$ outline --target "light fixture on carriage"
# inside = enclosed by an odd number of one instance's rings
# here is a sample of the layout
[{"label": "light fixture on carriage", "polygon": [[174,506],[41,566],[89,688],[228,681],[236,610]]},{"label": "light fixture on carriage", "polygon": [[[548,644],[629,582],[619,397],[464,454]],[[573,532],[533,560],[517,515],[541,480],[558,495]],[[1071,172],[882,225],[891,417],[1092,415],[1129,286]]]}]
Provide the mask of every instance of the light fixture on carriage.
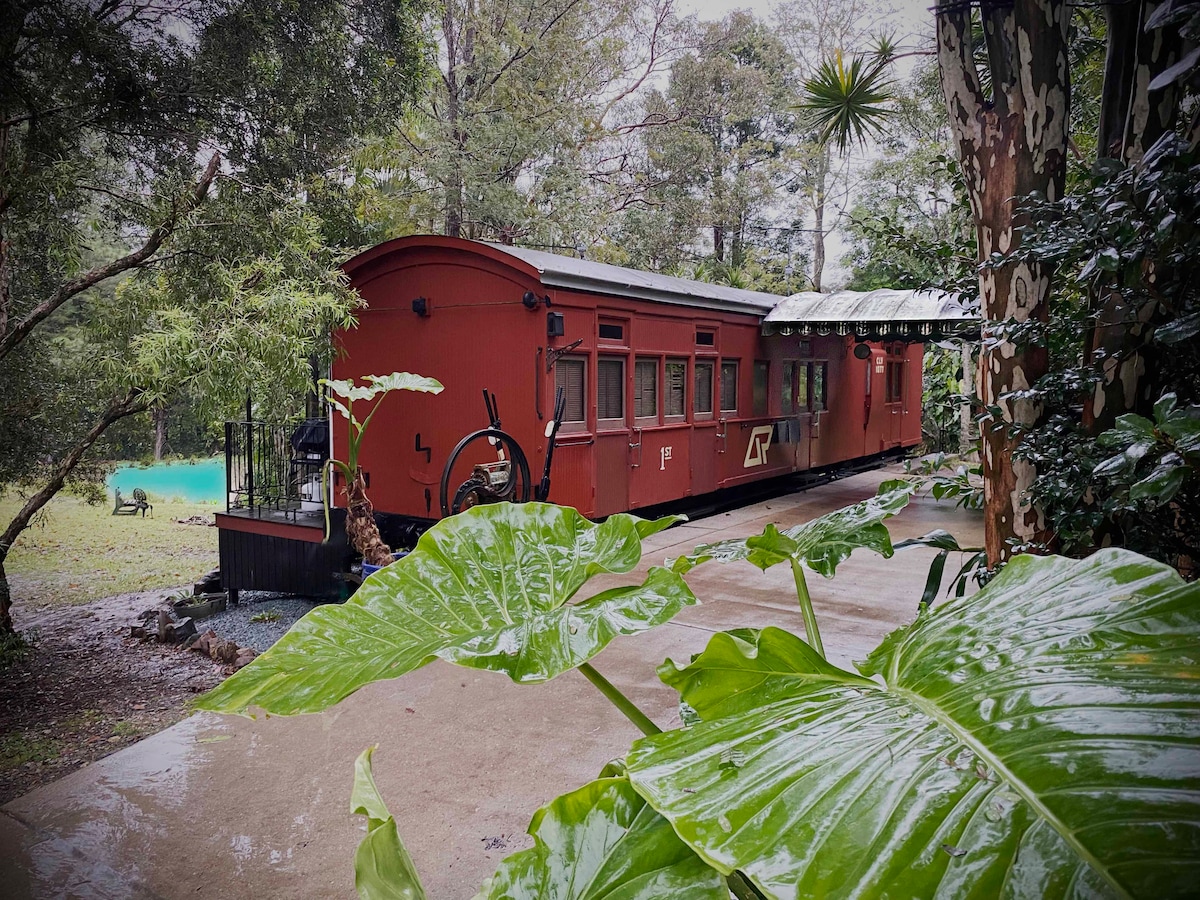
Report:
[{"label": "light fixture on carriage", "polygon": [[547,338],[562,337],[565,333],[565,322],[563,313],[551,312],[547,312]]},{"label": "light fixture on carriage", "polygon": [[424,318],[429,316],[428,298],[421,296],[411,300],[411,305],[412,311],[420,317]]}]

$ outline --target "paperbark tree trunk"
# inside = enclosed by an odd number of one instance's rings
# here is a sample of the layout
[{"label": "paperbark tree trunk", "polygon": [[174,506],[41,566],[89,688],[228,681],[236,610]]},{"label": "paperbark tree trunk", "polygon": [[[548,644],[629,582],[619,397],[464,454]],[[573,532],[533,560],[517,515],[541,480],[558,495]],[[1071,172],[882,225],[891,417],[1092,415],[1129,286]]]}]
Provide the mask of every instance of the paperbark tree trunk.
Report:
[{"label": "paperbark tree trunk", "polygon": [[[936,8],[939,67],[955,142],[969,192],[977,234],[980,263],[1017,248],[1021,221],[1014,211],[1019,198],[1037,192],[1052,200],[1060,198],[1064,189],[1070,90],[1066,35],[1070,8],[1064,0],[1015,0],[1010,6],[985,2],[981,7],[992,87],[990,98],[983,90],[971,47],[970,7],[955,0],[939,0]],[[989,340],[999,323],[1047,319],[1050,272],[1035,262],[1020,261],[980,269],[980,283],[984,339],[978,367],[978,387],[986,416],[981,434],[985,495],[985,542],[990,566],[1009,558],[1014,547],[1046,539],[1038,513],[1024,499],[1036,473],[1030,464],[1013,458],[1021,430],[1036,427],[1042,412],[1039,403],[1006,396],[1031,387],[1048,369],[1045,349],[1019,347],[1007,340]]]}]

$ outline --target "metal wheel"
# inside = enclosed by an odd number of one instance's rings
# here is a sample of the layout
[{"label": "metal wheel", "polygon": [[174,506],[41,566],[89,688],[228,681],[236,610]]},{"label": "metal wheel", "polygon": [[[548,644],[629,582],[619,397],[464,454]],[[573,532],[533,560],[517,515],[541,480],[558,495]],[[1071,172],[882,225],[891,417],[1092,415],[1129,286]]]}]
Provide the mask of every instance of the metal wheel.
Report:
[{"label": "metal wheel", "polygon": [[[439,497],[442,517],[453,515],[470,506],[501,501],[526,502],[530,499],[532,490],[527,458],[516,439],[500,429],[488,428],[468,434],[455,447],[448,458],[441,477]],[[455,467],[461,462],[473,466],[468,476],[453,486],[454,498],[451,504],[450,497],[453,482],[467,474],[461,466],[459,474],[455,476]],[[489,444],[493,449],[495,460],[482,459],[492,455],[486,451]]]}]

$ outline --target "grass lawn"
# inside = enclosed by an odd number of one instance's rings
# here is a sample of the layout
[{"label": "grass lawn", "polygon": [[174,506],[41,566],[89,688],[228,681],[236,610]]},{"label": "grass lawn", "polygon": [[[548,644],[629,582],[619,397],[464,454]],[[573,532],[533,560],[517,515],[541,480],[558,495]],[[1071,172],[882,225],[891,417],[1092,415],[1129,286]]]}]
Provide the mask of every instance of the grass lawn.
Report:
[{"label": "grass lawn", "polygon": [[[59,496],[47,504],[37,522],[19,537],[5,564],[12,583],[14,600],[27,604],[74,604],[122,593],[188,584],[217,566],[217,528],[179,524],[175,520],[200,515],[210,520],[218,505],[154,500],[153,518],[137,516],[112,516],[112,503],[90,506],[75,497]],[[19,499],[11,492],[0,500],[0,520],[7,523],[19,508]]]}]

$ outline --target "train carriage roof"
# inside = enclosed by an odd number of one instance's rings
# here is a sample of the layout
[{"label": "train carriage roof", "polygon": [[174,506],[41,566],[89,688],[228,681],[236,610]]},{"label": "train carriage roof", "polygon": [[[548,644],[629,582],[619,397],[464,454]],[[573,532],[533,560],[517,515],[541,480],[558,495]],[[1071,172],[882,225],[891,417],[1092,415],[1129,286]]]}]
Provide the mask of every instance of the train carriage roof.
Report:
[{"label": "train carriage roof", "polygon": [[493,248],[535,266],[546,286],[617,295],[655,301],[761,314],[772,308],[784,298],[778,295],[652,273],[543,251],[489,243]]},{"label": "train carriage roof", "polygon": [[892,338],[917,340],[940,336],[966,336],[979,329],[979,316],[969,309],[958,295],[940,291],[879,289],[867,292],[841,291],[832,293],[800,292],[782,300],[764,317],[763,330],[765,334],[831,334],[852,334],[867,339]]},{"label": "train carriage roof", "polygon": [[778,295],[661,275],[539,250],[432,235],[414,235],[389,241],[365,251],[345,263],[342,268],[354,280],[371,277],[387,269],[390,261],[409,254],[434,251],[462,254],[465,262],[469,256],[489,258],[535,277],[547,288],[558,288],[745,314],[761,317],[783,298]]}]

